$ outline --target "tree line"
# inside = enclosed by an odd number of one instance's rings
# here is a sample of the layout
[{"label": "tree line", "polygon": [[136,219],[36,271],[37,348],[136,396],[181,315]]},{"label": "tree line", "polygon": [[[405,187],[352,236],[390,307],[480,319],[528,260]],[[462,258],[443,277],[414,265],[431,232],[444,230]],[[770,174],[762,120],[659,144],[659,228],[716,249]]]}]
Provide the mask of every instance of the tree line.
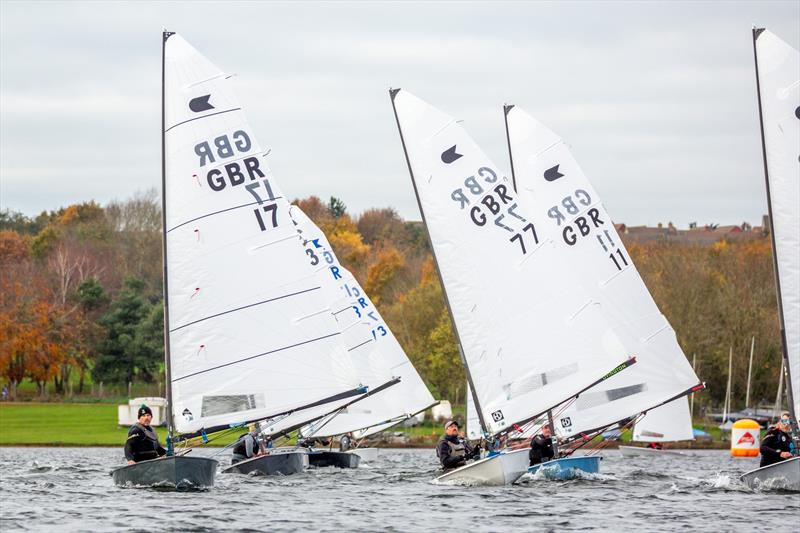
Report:
[{"label": "tree line", "polygon": [[[163,311],[160,202],[157,191],[152,190],[103,206],[90,201],[31,217],[7,210],[0,213],[0,378],[11,387],[26,380],[35,383],[43,396],[48,388],[62,396],[71,382],[81,394],[89,381],[121,384],[163,381]],[[696,404],[720,405],[725,397],[729,347],[734,348],[733,394],[734,406],[743,407],[751,337],[756,338],[750,403],[774,402],[780,366],[780,341],[769,237],[743,242],[720,241],[710,246],[663,243],[627,243],[628,250],[658,305],[676,330],[680,344],[689,358],[696,356],[698,376],[708,384],[708,390],[696,397]],[[422,222],[402,220],[393,208],[371,208],[357,216],[349,214],[343,201],[334,197],[326,202],[314,196],[294,201],[326,234],[342,264],[354,274],[376,305],[435,397],[462,405],[466,391],[464,373],[441,288]]]}]

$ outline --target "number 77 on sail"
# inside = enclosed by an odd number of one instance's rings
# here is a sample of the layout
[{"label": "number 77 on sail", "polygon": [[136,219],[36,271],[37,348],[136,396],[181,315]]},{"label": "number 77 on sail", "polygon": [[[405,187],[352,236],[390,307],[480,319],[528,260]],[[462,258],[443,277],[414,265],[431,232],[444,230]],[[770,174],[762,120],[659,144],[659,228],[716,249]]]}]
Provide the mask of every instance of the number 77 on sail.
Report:
[{"label": "number 77 on sail", "polygon": [[[468,135],[462,126],[454,119],[404,90],[396,89],[390,92],[406,161],[434,255],[484,435],[490,437],[510,431],[597,384],[615,368],[632,364],[635,360],[623,340],[606,319],[601,304],[592,300],[578,281],[578,273],[549,238],[540,235],[536,218],[519,202],[510,181]],[[489,483],[512,483],[527,470],[527,455],[513,452],[482,460],[512,462],[484,480],[464,472],[464,479]]]}]

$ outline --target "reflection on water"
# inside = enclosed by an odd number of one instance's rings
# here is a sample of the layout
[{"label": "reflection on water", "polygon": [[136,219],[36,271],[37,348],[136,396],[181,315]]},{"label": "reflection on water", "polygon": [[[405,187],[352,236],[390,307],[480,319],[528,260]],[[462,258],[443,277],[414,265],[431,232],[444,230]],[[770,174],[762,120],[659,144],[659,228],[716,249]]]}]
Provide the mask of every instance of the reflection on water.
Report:
[{"label": "reflection on water", "polygon": [[686,457],[646,457],[623,460],[616,450],[605,451],[600,473],[565,482],[527,479],[512,487],[464,487],[435,485],[430,482],[436,475],[435,455],[432,450],[381,450],[377,461],[355,470],[321,469],[286,477],[244,476],[218,473],[215,488],[203,493],[179,493],[115,487],[109,474],[111,467],[121,464],[121,449],[77,448],[0,448],[0,530],[4,532],[24,529],[45,531],[174,530],[192,531],[293,530],[313,528],[319,530],[462,531],[606,529],[647,531],[708,530],[785,530],[798,518],[800,495],[781,492],[752,492],[738,481],[739,474],[758,465],[753,459],[731,459],[725,451],[696,452]]}]

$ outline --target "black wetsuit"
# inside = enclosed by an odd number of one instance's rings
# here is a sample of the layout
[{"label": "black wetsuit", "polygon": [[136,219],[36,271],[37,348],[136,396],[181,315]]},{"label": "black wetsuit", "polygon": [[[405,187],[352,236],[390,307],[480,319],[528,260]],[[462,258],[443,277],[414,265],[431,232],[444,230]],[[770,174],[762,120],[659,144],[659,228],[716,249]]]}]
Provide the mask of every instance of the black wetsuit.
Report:
[{"label": "black wetsuit", "polygon": [[553,459],[555,455],[551,438],[540,435],[536,435],[531,440],[531,447],[529,453],[530,466],[539,464]]},{"label": "black wetsuit", "polygon": [[473,448],[467,442],[462,440],[457,436],[446,436],[440,440],[437,446],[437,454],[443,469],[447,470],[459,467],[465,465],[467,460],[479,457],[480,453],[480,446]]},{"label": "black wetsuit", "polygon": [[129,430],[124,449],[126,459],[138,462],[146,460],[155,459],[166,454],[166,450],[162,447],[158,441],[158,437],[154,429],[150,426],[145,426],[137,422]]},{"label": "black wetsuit", "polygon": [[232,452],[232,464],[235,464],[241,461],[254,457],[260,450],[258,442],[255,436],[251,433],[242,434],[234,446]]},{"label": "black wetsuit", "polygon": [[761,443],[760,450],[761,455],[760,468],[786,460],[780,457],[781,452],[791,452],[790,446],[791,440],[789,435],[777,428],[772,428],[767,433]]}]

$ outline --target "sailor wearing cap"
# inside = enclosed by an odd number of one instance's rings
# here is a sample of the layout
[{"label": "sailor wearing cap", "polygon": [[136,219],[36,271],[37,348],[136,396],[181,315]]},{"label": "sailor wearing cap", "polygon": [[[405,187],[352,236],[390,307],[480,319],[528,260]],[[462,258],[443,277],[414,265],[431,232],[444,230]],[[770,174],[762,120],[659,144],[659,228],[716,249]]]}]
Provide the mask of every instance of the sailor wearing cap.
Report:
[{"label": "sailor wearing cap", "polygon": [[138,420],[129,430],[124,449],[125,454],[128,464],[132,464],[146,460],[155,459],[166,454],[166,450],[160,445],[156,431],[150,425],[152,418],[152,410],[147,406],[142,404],[137,412]]},{"label": "sailor wearing cap", "polygon": [[480,446],[472,447],[466,441],[459,438],[459,426],[456,421],[450,420],[444,425],[445,435],[438,443],[436,451],[443,469],[446,470],[460,467],[465,465],[467,460],[472,459],[480,458]]}]

